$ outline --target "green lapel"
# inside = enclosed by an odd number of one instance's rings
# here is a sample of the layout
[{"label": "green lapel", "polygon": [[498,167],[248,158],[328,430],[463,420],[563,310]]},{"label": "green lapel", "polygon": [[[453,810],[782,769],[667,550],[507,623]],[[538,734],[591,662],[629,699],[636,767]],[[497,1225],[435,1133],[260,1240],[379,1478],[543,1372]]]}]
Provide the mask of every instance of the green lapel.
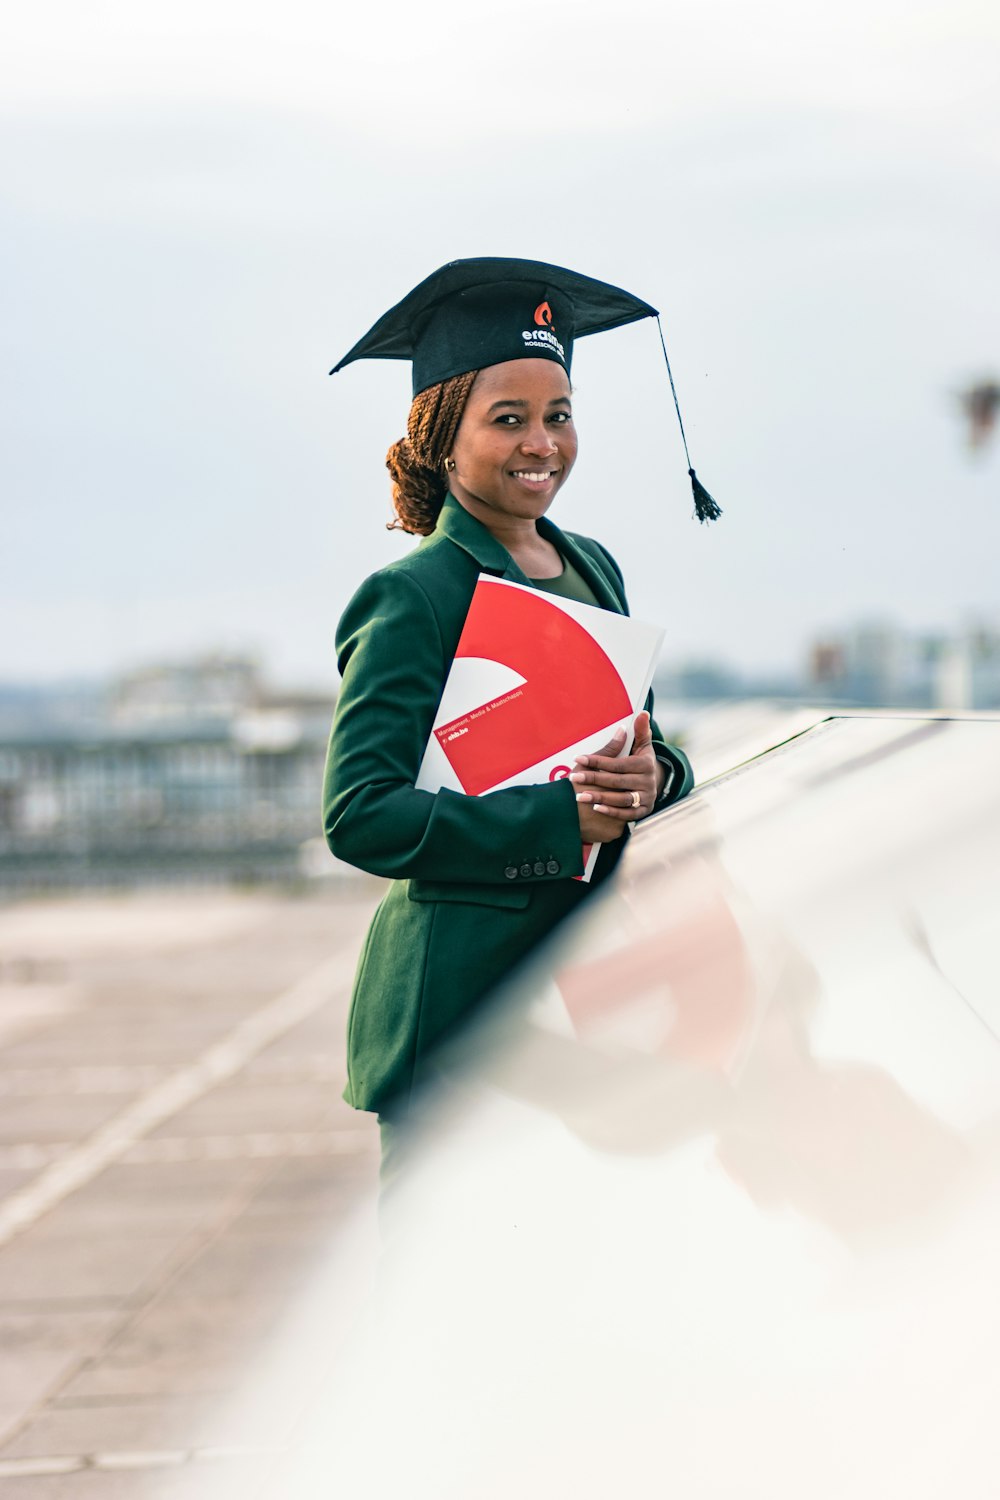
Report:
[{"label": "green lapel", "polygon": [[[437,521],[435,531],[426,539],[428,543],[439,537],[445,537],[465,550],[483,571],[523,585],[531,586],[531,582],[506,550],[481,523],[468,513],[452,495],[448,493]],[[603,607],[618,613],[623,611],[623,599],[612,585],[610,564],[605,568],[573,537],[563,532],[554,523],[543,517],[538,522],[539,533],[548,540],[575,566],[591,588]]]},{"label": "green lapel", "polygon": [[473,558],[480,570],[530,587],[530,581],[504,547],[492,535],[485,526],[468,513],[450,493],[446,497],[431,538],[445,537],[462,548]]}]

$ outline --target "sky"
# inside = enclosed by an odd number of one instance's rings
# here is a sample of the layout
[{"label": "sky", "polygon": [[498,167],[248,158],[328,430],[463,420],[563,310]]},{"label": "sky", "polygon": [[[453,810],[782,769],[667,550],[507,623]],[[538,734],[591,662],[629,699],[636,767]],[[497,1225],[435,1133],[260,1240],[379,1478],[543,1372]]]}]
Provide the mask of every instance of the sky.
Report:
[{"label": "sky", "polygon": [[550,514],[563,527],[599,537],[623,565],[634,613],[666,627],[665,661],[723,661],[753,673],[798,669],[810,639],[871,619],[932,633],[999,616],[1000,445],[970,456],[954,393],[970,378],[999,371],[1000,10],[983,1],[868,0],[594,4],[367,3],[67,3],[39,2],[8,13],[0,72],[0,269],[4,296],[0,466],[2,492],[0,682],[62,681],[213,650],[256,652],[275,681],[333,689],[335,622],[360,579],[414,543],[384,529],[390,508],[384,451],[405,429],[410,371],[398,362],[362,362],[331,378],[326,372],[380,314],[440,263],[467,255],[522,255],[556,262],[624,286],[660,308],[693,462],[725,512],[716,526],[698,526],[655,326],[648,321],[577,343],[573,371],[580,460]]}]

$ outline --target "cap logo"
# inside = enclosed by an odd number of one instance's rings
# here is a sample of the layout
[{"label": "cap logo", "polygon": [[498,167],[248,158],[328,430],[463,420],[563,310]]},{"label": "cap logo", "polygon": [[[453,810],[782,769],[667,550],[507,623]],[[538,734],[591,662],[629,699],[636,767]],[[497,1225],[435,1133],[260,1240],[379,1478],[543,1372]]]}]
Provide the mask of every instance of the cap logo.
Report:
[{"label": "cap logo", "polygon": [[535,327],[523,330],[522,335],[523,345],[525,353],[531,355],[542,353],[558,358],[565,366],[566,360],[565,351],[554,330],[552,308],[546,299],[535,308],[533,316]]}]

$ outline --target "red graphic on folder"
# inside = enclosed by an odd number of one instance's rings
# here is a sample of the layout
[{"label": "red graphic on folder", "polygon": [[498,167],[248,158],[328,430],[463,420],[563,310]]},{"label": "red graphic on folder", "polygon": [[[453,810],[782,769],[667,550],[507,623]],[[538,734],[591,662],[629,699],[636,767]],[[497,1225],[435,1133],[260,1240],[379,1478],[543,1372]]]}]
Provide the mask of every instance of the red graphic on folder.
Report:
[{"label": "red graphic on folder", "polygon": [[579,741],[609,723],[630,714],[633,705],[618,670],[596,639],[559,605],[529,590],[500,587],[476,588],[455,657],[483,658],[503,664],[525,680],[521,685],[434,729],[434,734],[466,793],[477,796]]},{"label": "red graphic on folder", "polygon": [[[554,782],[570,775],[577,756],[598,751],[618,727],[630,732],[633,718],[646,699],[662,638],[659,628],[596,606],[545,594],[514,581],[481,576],[477,582],[415,784],[426,792],[446,790],[478,796],[512,786]],[[590,879],[600,846],[584,846],[584,881]]]}]

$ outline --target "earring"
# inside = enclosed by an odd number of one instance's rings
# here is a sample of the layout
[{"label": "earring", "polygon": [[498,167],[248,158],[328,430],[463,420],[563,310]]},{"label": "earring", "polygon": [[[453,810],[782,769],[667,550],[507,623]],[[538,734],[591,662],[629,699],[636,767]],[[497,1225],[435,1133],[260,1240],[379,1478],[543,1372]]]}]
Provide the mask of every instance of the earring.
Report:
[{"label": "earring", "polygon": [[455,470],[456,466],[454,459],[449,456],[444,459],[444,468],[446,472],[452,472]]}]

